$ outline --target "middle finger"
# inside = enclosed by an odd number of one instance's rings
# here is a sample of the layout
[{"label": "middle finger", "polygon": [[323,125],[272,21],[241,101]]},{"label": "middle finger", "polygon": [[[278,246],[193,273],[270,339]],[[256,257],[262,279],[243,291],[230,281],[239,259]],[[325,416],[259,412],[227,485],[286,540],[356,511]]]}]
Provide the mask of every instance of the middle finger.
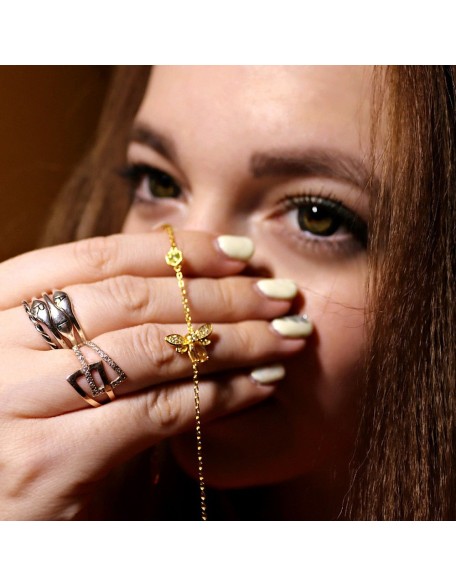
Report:
[{"label": "middle finger", "polygon": [[[174,277],[146,278],[127,275],[104,280],[96,283],[76,285],[65,288],[73,304],[73,309],[88,339],[107,333],[147,323],[177,323],[185,321],[180,292]],[[260,280],[248,277],[237,276],[220,279],[198,278],[187,280],[186,285],[194,322],[205,322],[231,323],[251,319],[270,319],[288,311],[292,300],[297,292],[296,286],[292,281],[280,279],[266,279]],[[2,331],[9,333],[3,337],[8,340],[8,345],[26,346],[32,349],[48,349],[47,344],[31,325],[22,307],[18,307],[3,312],[0,319]]]}]

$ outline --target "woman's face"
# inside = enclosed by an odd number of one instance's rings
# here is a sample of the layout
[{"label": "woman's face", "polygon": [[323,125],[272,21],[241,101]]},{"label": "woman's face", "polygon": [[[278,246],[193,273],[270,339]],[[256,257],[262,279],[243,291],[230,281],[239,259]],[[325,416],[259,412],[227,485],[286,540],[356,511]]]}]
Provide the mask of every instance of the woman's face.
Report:
[{"label": "woman's face", "polygon": [[[302,353],[286,363],[287,375],[271,398],[242,412],[204,425],[205,475],[208,484],[225,487],[272,483],[347,465],[356,426],[355,404],[359,390],[357,381],[362,369],[366,267],[366,236],[369,202],[366,163],[369,148],[371,70],[363,67],[282,67],[206,66],[155,67],[136,120],[143,130],[129,146],[128,158],[131,164],[158,169],[167,174],[154,183],[143,178],[125,224],[124,232],[148,231],[167,221],[179,228],[249,236],[256,245],[248,273],[293,279],[300,287],[300,296],[292,313],[307,313],[316,328]],[[194,436],[176,438],[173,448],[182,466],[190,471],[194,468]]]}]

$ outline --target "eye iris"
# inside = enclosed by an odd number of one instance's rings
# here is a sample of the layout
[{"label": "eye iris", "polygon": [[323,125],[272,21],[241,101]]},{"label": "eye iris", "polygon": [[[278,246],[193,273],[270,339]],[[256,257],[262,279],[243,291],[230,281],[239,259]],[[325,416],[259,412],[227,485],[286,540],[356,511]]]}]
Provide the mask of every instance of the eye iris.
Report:
[{"label": "eye iris", "polygon": [[179,188],[176,184],[171,177],[163,173],[159,173],[152,175],[149,179],[149,187],[150,191],[155,197],[160,198],[175,198],[179,196]]},{"label": "eye iris", "polygon": [[316,235],[326,236],[334,234],[341,224],[341,220],[329,211],[324,206],[313,203],[299,209],[298,216],[298,221],[300,228],[304,231],[310,232]]}]

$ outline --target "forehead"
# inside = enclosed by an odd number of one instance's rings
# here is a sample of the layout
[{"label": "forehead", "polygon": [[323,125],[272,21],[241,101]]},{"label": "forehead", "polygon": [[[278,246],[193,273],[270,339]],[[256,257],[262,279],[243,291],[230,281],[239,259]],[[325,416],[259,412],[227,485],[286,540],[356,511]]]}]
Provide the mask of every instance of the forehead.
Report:
[{"label": "forehead", "polygon": [[171,136],[182,149],[204,143],[209,157],[223,149],[226,154],[236,147],[239,156],[252,149],[277,148],[327,147],[355,152],[368,148],[370,123],[371,68],[362,66],[157,66],[153,69],[137,119]]},{"label": "forehead", "polygon": [[270,127],[276,125],[286,129],[297,124],[308,123],[328,125],[361,118],[368,107],[370,90],[370,68],[354,66],[319,67],[315,66],[157,66],[153,70],[140,111],[140,117],[157,116],[162,123],[177,122],[185,127],[191,126],[193,122],[204,127],[217,120],[217,127],[223,127],[224,122],[231,124],[237,117],[237,123],[244,127],[253,124],[257,131],[263,125]]}]

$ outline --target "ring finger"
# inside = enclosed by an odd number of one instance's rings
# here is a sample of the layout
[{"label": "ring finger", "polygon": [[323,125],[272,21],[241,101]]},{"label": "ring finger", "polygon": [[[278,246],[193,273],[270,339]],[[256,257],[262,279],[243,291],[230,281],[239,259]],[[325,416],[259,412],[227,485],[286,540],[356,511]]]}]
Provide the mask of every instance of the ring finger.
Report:
[{"label": "ring finger", "polygon": [[[182,325],[147,324],[101,335],[94,341],[121,366],[129,378],[115,390],[118,397],[135,391],[154,392],[158,385],[192,377],[192,367],[187,357],[176,353],[173,347],[165,342],[164,336],[184,330]],[[17,364],[9,367],[16,367],[15,383],[2,393],[2,411],[11,412],[20,417],[48,417],[83,408],[87,406],[65,379],[81,367],[72,351],[66,350],[41,352],[25,350],[20,354],[15,353]],[[264,364],[283,359],[300,351],[304,345],[304,339],[289,339],[277,333],[267,321],[247,321],[236,324],[215,324],[214,329],[215,334],[210,351],[210,360],[201,367],[201,375]],[[89,348],[83,348],[88,361],[92,362],[101,359]],[[112,380],[116,375],[108,365],[104,364],[108,378]],[[111,408],[108,403],[103,409]]]}]

